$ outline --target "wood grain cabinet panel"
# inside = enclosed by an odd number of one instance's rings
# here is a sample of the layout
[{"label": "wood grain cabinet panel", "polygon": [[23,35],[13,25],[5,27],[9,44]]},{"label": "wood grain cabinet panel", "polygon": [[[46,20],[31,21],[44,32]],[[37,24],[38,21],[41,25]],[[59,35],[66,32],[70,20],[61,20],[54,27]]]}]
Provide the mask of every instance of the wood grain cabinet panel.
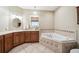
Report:
[{"label": "wood grain cabinet panel", "polygon": [[5,52],[9,52],[13,47],[13,34],[12,33],[10,34],[6,34],[5,37],[4,41],[5,43],[4,42]]},{"label": "wood grain cabinet panel", "polygon": [[31,35],[30,31],[26,31],[28,32],[25,32],[25,37],[24,35],[25,39],[25,43],[27,43],[31,42],[30,33]]},{"label": "wood grain cabinet panel", "polygon": [[15,32],[13,36],[14,38],[13,42],[13,46],[16,46],[20,44],[19,33],[20,32]]},{"label": "wood grain cabinet panel", "polygon": [[25,31],[23,32],[18,32],[2,35],[4,36],[0,36],[0,52],[8,52],[14,47],[24,43],[25,42],[26,43],[39,42],[39,31]]},{"label": "wood grain cabinet panel", "polygon": [[26,32],[25,33],[25,42],[27,43],[31,42],[29,43],[34,42],[39,42],[39,31],[28,31]]},{"label": "wood grain cabinet panel", "polygon": [[31,41],[34,42],[39,42],[39,31],[31,31]]},{"label": "wood grain cabinet panel", "polygon": [[4,41],[3,36],[0,36],[0,53],[3,53],[4,51]]},{"label": "wood grain cabinet panel", "polygon": [[24,32],[17,32],[15,33],[14,34],[14,46],[20,45],[20,44],[24,43]]},{"label": "wood grain cabinet panel", "polygon": [[24,43],[24,32],[20,32],[19,34],[20,44]]}]

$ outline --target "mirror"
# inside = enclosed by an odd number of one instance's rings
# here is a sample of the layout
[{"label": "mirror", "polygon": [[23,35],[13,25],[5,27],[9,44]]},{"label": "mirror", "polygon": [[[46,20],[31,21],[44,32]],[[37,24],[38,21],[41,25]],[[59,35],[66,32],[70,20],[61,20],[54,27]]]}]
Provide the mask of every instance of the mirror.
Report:
[{"label": "mirror", "polygon": [[21,20],[18,18],[14,18],[12,22],[13,27],[16,27],[17,28],[21,26]]}]

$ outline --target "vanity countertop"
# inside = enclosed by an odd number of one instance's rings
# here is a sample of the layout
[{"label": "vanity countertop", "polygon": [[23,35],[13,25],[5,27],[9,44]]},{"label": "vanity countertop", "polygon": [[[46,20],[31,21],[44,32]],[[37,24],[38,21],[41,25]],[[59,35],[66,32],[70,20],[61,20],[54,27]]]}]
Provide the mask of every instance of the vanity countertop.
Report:
[{"label": "vanity countertop", "polygon": [[11,33],[16,32],[28,31],[38,31],[40,30],[35,30],[29,29],[31,30],[14,30],[8,31],[0,32],[0,35],[3,35]]}]

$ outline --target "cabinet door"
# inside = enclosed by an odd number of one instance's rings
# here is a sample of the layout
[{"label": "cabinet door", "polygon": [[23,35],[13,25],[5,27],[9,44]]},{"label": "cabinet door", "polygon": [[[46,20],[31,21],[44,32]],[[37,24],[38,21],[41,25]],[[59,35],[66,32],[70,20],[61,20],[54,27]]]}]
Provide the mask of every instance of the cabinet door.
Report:
[{"label": "cabinet door", "polygon": [[25,32],[25,37],[24,35],[25,39],[24,41],[27,43],[31,42],[30,35],[30,31],[26,31],[28,32]]},{"label": "cabinet door", "polygon": [[4,41],[3,36],[0,36],[0,53],[3,53],[4,51]]},{"label": "cabinet door", "polygon": [[20,44],[24,43],[24,32],[20,32],[19,34]]},{"label": "cabinet door", "polygon": [[14,46],[15,46],[19,45],[20,41],[19,37],[19,33],[17,32],[18,33],[14,33],[14,37],[13,42]]},{"label": "cabinet door", "polygon": [[4,44],[5,48],[5,52],[9,52],[13,47],[13,34],[6,34],[5,37],[5,46]]},{"label": "cabinet door", "polygon": [[31,31],[31,41],[34,42],[39,42],[39,31]]}]

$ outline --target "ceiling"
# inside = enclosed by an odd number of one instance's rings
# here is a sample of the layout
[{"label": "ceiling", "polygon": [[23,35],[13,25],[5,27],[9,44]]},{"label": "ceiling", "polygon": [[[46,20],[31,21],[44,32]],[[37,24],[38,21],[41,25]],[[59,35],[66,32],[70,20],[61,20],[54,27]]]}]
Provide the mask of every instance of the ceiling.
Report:
[{"label": "ceiling", "polygon": [[28,9],[35,10],[43,10],[50,11],[54,11],[59,7],[57,6],[18,6],[24,9]]}]

